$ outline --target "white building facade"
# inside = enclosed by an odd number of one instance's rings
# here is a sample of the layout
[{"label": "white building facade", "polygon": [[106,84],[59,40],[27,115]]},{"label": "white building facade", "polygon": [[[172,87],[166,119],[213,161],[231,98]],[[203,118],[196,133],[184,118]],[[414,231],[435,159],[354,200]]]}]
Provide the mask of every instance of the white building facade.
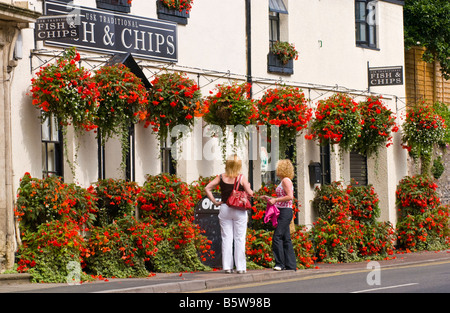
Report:
[{"label": "white building facade", "polygon": [[[265,90],[281,83],[301,88],[308,99],[308,105],[313,109],[318,101],[338,92],[346,92],[358,101],[371,94],[382,94],[385,105],[396,114],[399,124],[405,109],[405,85],[369,86],[368,68],[400,66],[403,72],[404,58],[403,35],[403,1],[325,0],[195,0],[188,16],[170,17],[158,11],[158,1],[133,0],[130,5],[126,0],[102,0],[46,1],[20,1],[25,10],[42,14],[40,18],[69,13],[80,27],[77,40],[68,41],[69,33],[61,32],[27,21],[26,27],[21,28],[15,45],[14,64],[10,78],[11,106],[11,190],[15,192],[24,173],[29,172],[34,178],[53,173],[63,175],[65,181],[88,186],[102,175],[106,178],[128,178],[142,184],[147,174],[155,175],[165,171],[172,171],[188,182],[224,171],[221,156],[212,158],[204,153],[214,140],[204,134],[202,121],[198,119],[190,138],[190,154],[171,169],[167,162],[166,154],[151,129],[139,124],[135,125],[128,173],[120,168],[121,155],[119,140],[109,140],[104,150],[104,158],[100,163],[98,143],[93,131],[77,137],[71,129],[65,138],[61,137],[54,125],[41,123],[38,110],[33,107],[29,93],[31,80],[42,65],[52,62],[66,47],[76,46],[81,55],[81,65],[88,69],[97,69],[116,54],[130,52],[149,81],[163,70],[183,72],[196,81],[205,97],[218,84],[233,81],[252,83],[252,95],[255,100],[261,98]],[[311,207],[315,185],[310,183],[309,164],[321,163],[322,178],[332,181],[342,180],[350,183],[352,156],[346,152],[341,160],[338,150],[324,151],[316,142],[305,140],[303,134],[298,136],[296,143],[297,184],[296,192],[300,205],[299,224],[311,226],[315,217]],[[383,220],[396,222],[395,195],[396,184],[407,174],[407,156],[400,144],[401,132],[394,134],[394,145],[381,150],[376,160],[369,158],[362,174],[379,194]],[[295,45],[300,57],[287,69],[271,64],[268,56],[270,41],[287,41]],[[247,147],[243,147],[244,174],[251,178],[254,189],[258,189],[265,179],[261,170],[261,154],[258,146],[251,162]],[[74,176],[62,151],[64,144],[68,149],[68,158],[75,163]],[[17,6],[19,1],[0,1]]]}]

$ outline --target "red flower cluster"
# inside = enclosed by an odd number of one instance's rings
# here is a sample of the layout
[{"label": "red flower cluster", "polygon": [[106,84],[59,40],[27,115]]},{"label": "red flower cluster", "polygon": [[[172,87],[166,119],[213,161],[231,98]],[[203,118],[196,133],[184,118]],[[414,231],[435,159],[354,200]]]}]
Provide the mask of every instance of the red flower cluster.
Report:
[{"label": "red flower cluster", "polygon": [[361,118],[357,103],[352,98],[347,95],[339,93],[334,95],[327,99],[319,101],[315,113],[315,118],[311,126],[311,135],[305,138],[310,139],[314,138],[318,139],[321,144],[337,144],[346,151],[349,151],[356,143],[361,133]]},{"label": "red flower cluster", "polygon": [[[160,175],[148,178],[147,183],[141,188],[136,183],[109,179],[100,181],[86,189],[77,186],[63,184],[58,177],[50,177],[42,180],[33,178],[27,172],[22,179],[17,201],[16,215],[20,218],[23,243],[18,253],[19,271],[27,271],[32,268],[36,281],[63,282],[67,276],[66,265],[72,262],[80,263],[86,273],[90,273],[95,277],[124,277],[147,276],[149,270],[177,271],[182,270],[200,270],[206,268],[200,261],[207,255],[215,255],[211,248],[211,243],[203,234],[203,230],[193,223],[193,208],[197,199],[190,186],[182,182],[175,176]],[[134,217],[136,204],[140,211],[141,218],[138,222]],[[65,269],[54,272],[54,269],[61,266]],[[88,229],[90,236],[83,236]]]},{"label": "red flower cluster", "polygon": [[164,5],[170,9],[174,9],[180,11],[185,11],[187,14],[192,8],[192,6],[193,0],[160,0]]},{"label": "red flower cluster", "polygon": [[313,202],[313,206],[319,214],[319,219],[314,224],[312,234],[315,244],[316,257],[321,261],[330,262],[342,262],[355,261],[363,257],[378,255],[386,257],[393,254],[394,246],[394,230],[390,224],[377,222],[375,218],[379,216],[378,197],[372,186],[359,186],[351,185],[346,188],[340,183],[335,182],[330,185],[326,185],[316,189],[316,195]]},{"label": "red flower cluster", "polygon": [[73,48],[66,51],[63,56],[57,59],[56,64],[50,64],[42,67],[36,75],[38,77],[31,80],[32,84],[31,92],[33,99],[32,104],[42,110],[42,118],[56,117],[62,125],[73,124],[75,128],[90,130],[96,128],[95,121],[95,113],[97,109],[99,93],[96,84],[91,77],[91,73],[83,68],[78,68],[77,63],[80,59],[79,53]]},{"label": "red flower cluster", "polygon": [[416,176],[414,177],[406,177],[400,181],[396,192],[398,209],[400,213],[399,220],[397,224],[398,242],[400,248],[407,251],[416,250],[438,250],[448,248],[450,241],[450,230],[448,226],[450,221],[450,215],[448,207],[441,206],[437,191],[437,185],[427,177],[423,176]]},{"label": "red flower cluster", "polygon": [[153,88],[149,95],[149,106],[147,110],[142,113],[140,117],[145,123],[145,127],[151,126],[154,132],[158,132],[158,136],[162,139],[166,138],[170,129],[176,125],[183,125],[192,126],[196,110],[201,97],[199,88],[193,79],[189,79],[185,74],[175,72],[173,73],[164,73],[155,77],[152,82]]},{"label": "red flower cluster", "polygon": [[262,124],[269,126],[274,125],[279,127],[280,151],[283,155],[289,146],[293,144],[295,137],[297,136],[298,132],[306,128],[312,117],[312,109],[308,107],[304,93],[299,88],[287,86],[278,88],[268,89],[258,103],[259,115],[260,115],[259,119]]},{"label": "red flower cluster", "polygon": [[399,206],[399,210],[402,216],[410,214],[414,215],[418,213],[425,213],[426,210],[435,209],[440,205],[440,199],[437,193],[437,189],[438,185],[425,176],[416,176],[410,177],[408,176],[400,181],[397,187],[396,193],[397,205]]},{"label": "red flower cluster", "polygon": [[258,116],[256,108],[253,105],[253,101],[248,96],[251,85],[247,83],[239,84],[235,82],[230,84],[217,84],[215,90],[210,92],[210,96],[206,97],[203,103],[202,114],[206,122],[213,125],[218,125],[224,130],[227,125],[247,125],[253,123]]},{"label": "red flower cluster", "polygon": [[380,147],[384,146],[388,147],[392,145],[392,139],[391,132],[398,132],[398,127],[395,122],[395,118],[392,113],[381,101],[381,97],[376,97],[372,98],[367,98],[367,101],[361,102],[359,104],[359,108],[361,113],[363,128],[354,149],[363,155],[369,156],[377,152]]}]

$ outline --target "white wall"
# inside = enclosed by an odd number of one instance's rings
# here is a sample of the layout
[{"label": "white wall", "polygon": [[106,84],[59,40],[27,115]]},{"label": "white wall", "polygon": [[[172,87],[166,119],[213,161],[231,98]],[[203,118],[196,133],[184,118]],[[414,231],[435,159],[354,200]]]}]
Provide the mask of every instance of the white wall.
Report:
[{"label": "white wall", "polygon": [[[359,95],[367,89],[367,61],[372,66],[395,66],[404,64],[402,6],[378,1],[378,36],[379,50],[356,48],[355,39],[354,0],[285,0],[290,15],[282,16],[283,30],[282,38],[294,44],[299,52],[299,59],[294,62],[294,75],[281,77],[282,81],[302,87],[307,97],[311,98],[310,104],[313,108],[318,101],[331,95],[335,86],[340,90],[355,89]],[[203,96],[207,96],[217,83],[225,83],[236,78],[244,83],[247,68],[246,45],[245,0],[195,0],[187,25],[178,25],[178,63],[173,65],[149,61],[140,61],[149,79],[163,67],[188,72],[190,77],[199,82]],[[36,177],[41,177],[41,156],[40,123],[37,110],[31,106],[31,97],[26,95],[32,76],[30,65],[29,52],[34,48],[33,29],[23,29],[22,34],[24,56],[14,71],[12,116],[13,124],[15,190],[21,177],[26,170]],[[378,177],[373,171],[369,172],[369,182],[374,184],[381,200],[383,220],[395,220],[395,185],[406,173],[406,152],[399,146],[400,134],[396,134],[394,146],[380,151]],[[261,97],[265,89],[273,85],[281,76],[267,72],[267,57],[269,46],[268,0],[252,0],[252,71],[255,78],[254,93],[256,99]],[[315,142],[307,141],[301,135],[297,140],[298,148],[299,180],[298,197],[301,202],[300,223],[311,224],[314,218],[310,208],[310,202],[314,195],[314,189],[309,183],[308,164],[319,161],[319,148]],[[160,172],[159,150],[156,136],[139,124],[136,128],[136,181],[143,184],[146,174],[156,174]],[[80,145],[76,181],[86,187],[97,179],[97,142],[92,132],[77,139],[69,138],[68,143],[73,147],[77,141]],[[210,176],[223,171],[222,160],[208,161],[204,159],[180,162],[178,167],[179,175],[189,182],[201,176]],[[395,97],[405,98],[404,86],[372,87],[372,92],[390,95],[385,102],[393,112],[404,106],[397,103]],[[121,156],[117,143],[111,141],[107,147],[108,176],[121,177],[122,173],[116,172]],[[157,18],[155,1],[133,0],[131,15]],[[348,180],[348,157],[344,157],[344,173],[340,173],[338,161],[333,162],[333,178]],[[95,7],[95,0],[76,0],[75,4]],[[34,55],[31,59],[34,68],[40,61]],[[58,50],[38,43],[37,47],[49,50]],[[84,57],[99,56],[93,53],[82,52]],[[211,140],[201,136],[202,146]],[[197,148],[194,134],[191,144],[193,149]],[[40,5],[40,1],[30,0],[30,5]],[[82,66],[93,66],[96,62],[90,61]],[[201,133],[203,126],[198,124],[196,130]],[[248,173],[248,165],[245,161],[244,173]],[[369,160],[369,169],[375,161]],[[67,181],[70,176],[66,169]],[[318,84],[325,89],[317,89]]]}]

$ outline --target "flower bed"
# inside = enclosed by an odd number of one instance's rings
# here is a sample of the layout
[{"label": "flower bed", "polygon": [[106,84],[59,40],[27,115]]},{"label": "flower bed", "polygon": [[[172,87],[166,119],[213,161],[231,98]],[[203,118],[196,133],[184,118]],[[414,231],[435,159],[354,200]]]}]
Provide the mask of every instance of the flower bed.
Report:
[{"label": "flower bed", "polygon": [[[214,254],[211,250],[211,242],[203,235],[203,231],[193,221],[193,208],[198,196],[192,187],[182,182],[175,176],[165,175],[149,176],[146,183],[142,187],[130,182],[109,179],[100,181],[86,189],[73,185],[63,184],[59,178],[54,177],[43,179],[32,178],[27,172],[22,179],[18,194],[16,214],[19,218],[23,244],[18,250],[17,259],[18,272],[30,272],[36,282],[66,282],[71,264],[77,264],[83,268],[80,280],[103,277],[139,277],[149,275],[149,271],[170,272],[204,270],[208,268],[201,263],[204,256]],[[140,219],[135,219],[135,207],[139,207]]]},{"label": "flower bed", "polygon": [[399,247],[407,251],[428,250],[438,250],[448,248],[450,232],[449,227],[450,220],[449,209],[441,205],[440,200],[437,194],[437,185],[426,176],[417,176],[413,177],[406,177],[398,183],[396,194],[397,204],[400,214],[397,226],[397,237]]},{"label": "flower bed", "polygon": [[316,194],[312,204],[319,216],[312,230],[315,246],[316,257],[322,262],[348,262],[360,260],[367,257],[376,258],[385,258],[392,254],[394,249],[394,230],[390,224],[375,221],[380,211],[377,207],[379,200],[372,186],[363,186],[351,185],[346,187],[341,183],[335,182],[330,185],[326,185],[316,189]]},{"label": "flower bed", "polygon": [[[65,282],[72,272],[75,263],[82,267],[81,280],[105,277],[141,277],[153,272],[195,271],[208,269],[202,262],[205,256],[214,256],[210,242],[198,225],[194,224],[194,206],[201,198],[205,183],[213,178],[201,178],[190,186],[175,176],[164,174],[149,176],[143,186],[120,180],[102,180],[85,189],[74,185],[62,183],[59,178],[36,179],[26,173],[22,179],[18,193],[16,213],[20,221],[21,234],[23,243],[17,253],[17,271],[31,273],[35,282]],[[310,231],[298,225],[290,232],[299,268],[309,268],[316,262],[349,262],[362,260],[387,258],[393,254],[395,238],[401,250],[442,249],[448,247],[450,233],[448,208],[442,206],[436,194],[436,184],[423,177],[407,177],[398,185],[397,196],[400,214],[396,232],[390,223],[377,222],[379,198],[372,186],[345,185],[336,182],[316,189],[313,207],[319,217]],[[246,251],[249,268],[274,267],[271,243],[273,228],[270,223],[264,225],[263,220],[266,203],[256,196],[252,211],[251,221],[247,233]],[[256,195],[273,195],[275,186],[263,186]],[[135,218],[135,207],[139,210],[139,219]]]}]

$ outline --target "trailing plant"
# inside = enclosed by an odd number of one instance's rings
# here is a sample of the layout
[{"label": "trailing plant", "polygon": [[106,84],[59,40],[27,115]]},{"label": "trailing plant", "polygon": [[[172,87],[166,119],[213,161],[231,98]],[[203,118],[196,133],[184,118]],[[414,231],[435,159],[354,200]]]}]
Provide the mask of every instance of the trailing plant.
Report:
[{"label": "trailing plant", "polygon": [[[278,126],[279,133],[278,138],[280,146],[280,158],[283,158],[288,148],[295,143],[295,139],[299,132],[306,128],[312,116],[312,109],[308,107],[304,93],[299,88],[288,86],[274,88],[268,89],[258,103],[259,117],[261,123],[268,126]],[[273,142],[275,134],[271,134]]]},{"label": "trailing plant", "polygon": [[360,111],[356,102],[349,96],[345,94],[339,93],[324,100],[320,100],[315,111],[315,117],[311,125],[311,134],[304,137],[308,139],[317,139],[321,145],[332,144],[330,145],[338,144],[343,151],[351,151],[361,134],[362,124]]},{"label": "trailing plant", "polygon": [[251,85],[247,83],[240,84],[234,82],[229,84],[218,84],[214,91],[210,91],[210,95],[204,99],[203,106],[203,119],[210,125],[219,127],[222,132],[218,132],[213,128],[211,132],[218,136],[221,141],[222,154],[224,161],[226,158],[226,153],[228,134],[232,131],[233,139],[232,149],[235,153],[238,146],[242,146],[248,134],[243,128],[239,129],[238,127],[246,126],[254,123],[257,116],[257,112],[252,100],[249,97],[249,89]]},{"label": "trailing plant", "polygon": [[77,62],[80,61],[80,55],[75,48],[71,48],[64,51],[63,55],[56,60],[56,64],[49,64],[40,68],[36,75],[31,81],[32,84],[31,93],[33,99],[32,104],[37,108],[41,110],[41,118],[44,120],[54,117],[61,125],[66,126],[72,124],[76,130],[91,130],[97,128],[95,121],[95,116],[98,104],[99,93],[95,81],[91,78],[91,73],[82,67],[78,67]]},{"label": "trailing plant", "polygon": [[129,68],[122,64],[105,66],[96,71],[93,79],[97,84],[100,95],[99,100],[99,106],[96,113],[95,123],[98,127],[98,133],[102,141],[103,146],[108,138],[119,135],[122,147],[122,167],[125,167],[126,157],[129,151],[129,127],[139,121],[139,114],[144,111],[148,103],[147,92],[141,81]]},{"label": "trailing plant", "polygon": [[278,41],[270,45],[270,52],[277,56],[284,65],[285,65],[291,60],[297,60],[298,58],[298,51],[296,50],[294,45],[289,43],[289,42]]},{"label": "trailing plant", "polygon": [[446,126],[444,120],[435,111],[432,106],[422,103],[408,107],[405,121],[403,125],[403,134],[402,139],[404,148],[408,150],[409,154],[416,160],[420,159],[422,162],[422,174],[429,174],[433,149],[433,145],[440,143],[444,138]]},{"label": "trailing plant", "polygon": [[142,113],[141,118],[145,123],[145,127],[151,126],[153,131],[157,133],[159,141],[165,141],[171,130],[174,126],[183,125],[187,126],[191,128],[194,122],[194,117],[198,109],[201,98],[201,94],[197,85],[194,80],[190,79],[184,74],[176,72],[171,73],[166,72],[156,76],[151,83],[153,87],[149,94],[149,104],[147,110]]},{"label": "trailing plant", "polygon": [[360,134],[354,147],[355,150],[362,155],[369,156],[376,154],[380,148],[384,146],[388,147],[393,144],[392,139],[391,132],[397,132],[398,130],[392,111],[387,108],[382,102],[380,97],[369,98],[365,101],[359,103],[359,109],[361,113],[362,123],[362,129]]}]

